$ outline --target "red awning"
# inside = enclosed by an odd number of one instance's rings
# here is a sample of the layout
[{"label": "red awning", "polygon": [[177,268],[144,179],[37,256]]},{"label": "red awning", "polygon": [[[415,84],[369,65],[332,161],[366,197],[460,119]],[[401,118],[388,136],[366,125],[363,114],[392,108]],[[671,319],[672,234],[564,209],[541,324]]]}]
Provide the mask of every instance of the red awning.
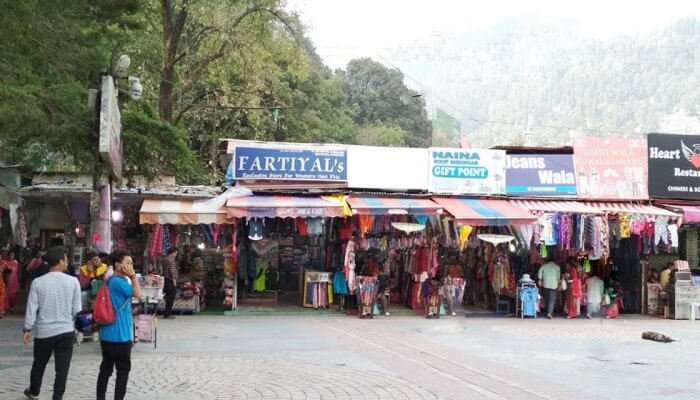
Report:
[{"label": "red awning", "polygon": [[523,200],[519,199],[517,200],[510,200],[515,204],[532,212],[536,211],[551,212],[573,213],[576,214],[605,214],[602,210],[596,207],[589,206],[582,202],[576,201],[563,201],[541,200]]},{"label": "red awning", "polygon": [[683,213],[683,223],[700,223],[700,206],[685,205],[671,204],[661,204],[665,207],[673,209]]},{"label": "red awning", "polygon": [[408,214],[415,215],[432,215],[442,213],[442,206],[429,199],[377,197],[363,197],[351,196],[346,199],[354,214],[387,215],[404,215]]},{"label": "red awning", "polygon": [[148,199],[144,201],[140,210],[140,224],[165,224],[186,225],[209,224],[222,224],[230,222],[227,218],[226,210],[223,208],[212,209],[203,207],[204,203],[200,201],[188,200],[154,200]]},{"label": "red awning", "polygon": [[507,200],[492,200],[433,197],[433,200],[440,205],[448,212],[453,215],[459,223],[470,225],[487,226],[503,226],[535,223],[538,219],[525,209]]},{"label": "red awning", "polygon": [[254,195],[246,197],[232,197],[227,200],[226,209],[228,216],[233,218],[252,217],[278,217],[285,218],[289,217],[293,218],[300,217],[344,217],[343,203],[329,200],[322,197],[304,197],[277,195],[269,196],[262,196]]}]

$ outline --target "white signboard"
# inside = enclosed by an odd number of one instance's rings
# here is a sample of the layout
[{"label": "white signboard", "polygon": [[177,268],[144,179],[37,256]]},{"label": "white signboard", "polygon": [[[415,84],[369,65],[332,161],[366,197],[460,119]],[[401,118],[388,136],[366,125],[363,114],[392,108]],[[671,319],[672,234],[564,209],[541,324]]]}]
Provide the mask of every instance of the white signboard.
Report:
[{"label": "white signboard", "polygon": [[429,191],[436,193],[465,194],[505,194],[506,178],[506,152],[501,150],[440,148],[429,148]]},{"label": "white signboard", "polygon": [[122,175],[122,153],[121,130],[121,122],[116,90],[112,76],[104,76],[102,79],[100,115],[99,140],[99,153],[102,159],[107,165],[112,176],[116,181],[121,181]]},{"label": "white signboard", "polygon": [[425,191],[428,187],[428,161],[426,149],[389,147],[360,146],[351,145],[347,147],[348,167],[348,187],[366,189],[389,190],[396,190],[400,191],[411,190]]}]

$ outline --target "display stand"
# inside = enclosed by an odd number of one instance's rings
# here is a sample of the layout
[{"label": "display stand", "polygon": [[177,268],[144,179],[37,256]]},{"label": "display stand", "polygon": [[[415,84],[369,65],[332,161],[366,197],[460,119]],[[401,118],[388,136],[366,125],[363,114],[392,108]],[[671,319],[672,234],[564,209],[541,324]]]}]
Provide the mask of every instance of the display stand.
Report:
[{"label": "display stand", "polygon": [[[515,317],[517,318],[518,314],[522,320],[525,317],[524,312],[524,302],[521,296],[521,291],[525,288],[537,288],[537,285],[533,282],[521,282],[518,286],[516,293],[516,297],[515,301],[516,307]],[[537,310],[536,310],[533,317],[537,319]]]},{"label": "display stand", "polygon": [[[327,308],[331,301],[327,297],[328,286],[332,285],[331,273],[329,272],[312,270],[305,270],[304,273],[303,300],[302,306],[308,308]],[[323,287],[321,290],[325,291],[324,296],[317,296],[318,293],[314,293],[314,290],[318,289],[317,284]],[[326,301],[321,301],[325,298]]]},{"label": "display stand", "polygon": [[356,279],[356,285],[357,289],[356,292],[358,303],[359,317],[362,319],[373,319],[374,309],[374,304],[377,298],[379,285],[376,277],[368,277],[358,276]]}]

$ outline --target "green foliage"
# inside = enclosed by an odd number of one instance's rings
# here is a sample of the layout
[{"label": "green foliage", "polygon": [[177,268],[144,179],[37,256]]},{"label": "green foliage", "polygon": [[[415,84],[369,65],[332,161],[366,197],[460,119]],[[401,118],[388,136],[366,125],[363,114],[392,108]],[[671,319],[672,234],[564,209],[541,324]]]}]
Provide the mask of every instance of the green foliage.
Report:
[{"label": "green foliage", "polygon": [[358,144],[364,145],[388,147],[406,147],[406,139],[409,133],[394,124],[390,126],[378,124],[371,124],[361,127],[358,137]]},{"label": "green foliage", "polygon": [[368,124],[380,124],[397,125],[408,133],[405,139],[407,145],[413,147],[426,147],[430,146],[431,126],[426,116],[425,103],[418,93],[407,88],[404,83],[404,76],[400,71],[388,68],[373,60],[364,58],[351,61],[344,75],[345,90],[349,107],[353,110],[355,122],[360,126]]}]

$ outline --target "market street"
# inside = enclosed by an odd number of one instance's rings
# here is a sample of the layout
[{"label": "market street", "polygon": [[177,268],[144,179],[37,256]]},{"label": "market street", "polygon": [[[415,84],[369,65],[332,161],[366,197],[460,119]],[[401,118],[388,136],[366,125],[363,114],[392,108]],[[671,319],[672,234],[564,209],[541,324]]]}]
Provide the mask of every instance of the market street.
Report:
[{"label": "market street", "polygon": [[[180,316],[175,320],[160,320],[158,349],[147,343],[135,344],[128,399],[528,399],[696,399],[700,394],[700,381],[692,368],[697,365],[697,347],[700,342],[696,322],[633,317],[614,320],[526,320],[486,317],[445,317],[435,320],[406,316],[365,320],[325,312],[317,317],[299,316],[224,317],[208,316]],[[27,386],[32,352],[21,344],[21,318],[10,316],[0,322],[0,399],[22,399],[21,391]],[[94,388],[100,357],[98,344],[86,342],[75,349],[66,395],[67,399],[94,399]],[[663,332],[681,340],[668,344],[640,340],[643,330]],[[44,381],[43,398],[47,398],[52,389],[53,367],[50,363]]]}]

